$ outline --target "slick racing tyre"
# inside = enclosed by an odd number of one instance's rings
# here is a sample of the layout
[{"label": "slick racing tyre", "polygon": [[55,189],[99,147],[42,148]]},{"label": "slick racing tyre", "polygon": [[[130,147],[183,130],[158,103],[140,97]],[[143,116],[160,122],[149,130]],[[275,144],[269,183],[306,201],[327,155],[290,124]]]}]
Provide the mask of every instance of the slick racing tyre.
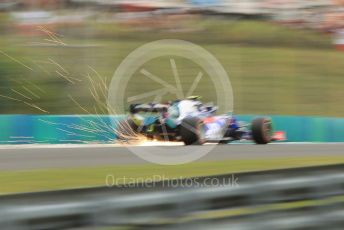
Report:
[{"label": "slick racing tyre", "polygon": [[272,133],[273,131],[271,119],[267,118],[257,118],[252,121],[251,129],[252,133],[252,137],[253,141],[257,144],[266,144],[270,142],[272,138]]},{"label": "slick racing tyre", "polygon": [[200,145],[204,143],[205,141],[205,129],[204,124],[202,120],[196,117],[194,117],[184,118],[181,124],[180,131],[181,138],[185,145]]},{"label": "slick racing tyre", "polygon": [[126,119],[119,122],[118,122],[116,131],[116,135],[119,140],[126,141],[130,140],[136,137],[137,133],[138,126],[136,125],[132,119]]}]

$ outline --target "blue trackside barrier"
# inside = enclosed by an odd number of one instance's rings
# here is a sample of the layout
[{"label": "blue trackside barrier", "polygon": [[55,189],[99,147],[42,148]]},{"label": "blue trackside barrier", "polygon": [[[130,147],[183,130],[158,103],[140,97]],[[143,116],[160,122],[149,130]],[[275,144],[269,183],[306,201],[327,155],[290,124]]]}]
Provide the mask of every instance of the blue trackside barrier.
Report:
[{"label": "blue trackside barrier", "polygon": [[[274,115],[269,117],[272,118],[275,131],[281,130],[286,132],[287,137],[287,141],[292,142],[344,142],[344,118],[323,117],[307,116],[284,116]],[[239,115],[238,119],[248,122],[252,120],[256,115]]]},{"label": "blue trackside barrier", "polygon": [[[101,142],[104,143],[113,142],[116,138],[115,131],[116,122],[124,117],[122,116],[109,116],[105,115],[101,116],[93,115],[0,115],[0,144],[16,144],[39,143],[88,143],[93,142],[97,143]],[[279,116],[275,115],[270,117],[272,118],[275,130],[285,131],[287,135],[287,141],[294,142],[344,142],[344,118],[319,117],[303,116]],[[238,115],[238,120],[249,122],[258,115]]]}]

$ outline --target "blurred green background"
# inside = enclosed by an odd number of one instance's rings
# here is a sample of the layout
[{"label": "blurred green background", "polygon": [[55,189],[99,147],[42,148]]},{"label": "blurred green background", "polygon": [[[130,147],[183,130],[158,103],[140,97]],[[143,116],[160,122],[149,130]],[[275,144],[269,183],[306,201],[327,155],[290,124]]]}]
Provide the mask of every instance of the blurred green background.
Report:
[{"label": "blurred green background", "polygon": [[[0,114],[67,114],[106,113],[98,104],[106,101],[106,91],[103,86],[103,82],[108,85],[118,65],[131,51],[148,42],[160,39],[171,38],[187,40],[203,47],[215,56],[225,68],[230,78],[234,93],[234,112],[240,114],[264,114],[344,116],[344,109],[342,101],[344,94],[343,86],[344,80],[344,53],[334,50],[330,35],[307,30],[294,29],[257,19],[238,20],[205,16],[190,19],[182,25],[193,30],[134,29],[119,23],[107,23],[89,19],[76,26],[60,26],[52,34],[37,26],[30,35],[18,33],[7,12],[2,12],[0,16]],[[197,68],[182,60],[175,60],[183,85],[188,87],[197,74]],[[150,71],[173,84],[173,76],[166,60],[162,59],[148,64]],[[131,81],[127,90],[128,94],[158,89],[148,81],[137,81]],[[204,102],[214,101],[213,86],[204,80],[195,92],[203,97]],[[94,100],[96,93],[99,100]],[[51,36],[56,37],[53,42]],[[166,100],[173,99],[167,96]]]}]

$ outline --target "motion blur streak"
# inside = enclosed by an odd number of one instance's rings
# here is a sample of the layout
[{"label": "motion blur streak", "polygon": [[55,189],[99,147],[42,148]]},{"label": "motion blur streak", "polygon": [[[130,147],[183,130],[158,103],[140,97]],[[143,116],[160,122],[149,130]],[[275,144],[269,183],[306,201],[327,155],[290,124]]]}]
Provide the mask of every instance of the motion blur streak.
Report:
[{"label": "motion blur streak", "polygon": [[[120,165],[147,164],[147,162],[134,155],[123,145],[111,145],[107,144],[103,145],[97,144],[92,145],[83,144],[79,145],[32,145],[0,147],[0,170],[21,170],[51,168],[71,168],[73,167],[111,165],[111,164]],[[221,145],[217,146],[207,155],[199,160],[205,162],[242,159],[254,161],[256,159],[287,158],[298,157],[302,158],[307,157],[311,160],[312,157],[323,156],[329,158],[335,156],[344,156],[343,148],[344,144],[300,144],[272,144],[264,146],[259,146],[251,144]],[[153,148],[157,146],[161,147],[161,151],[170,147],[170,143],[154,142],[147,142],[147,144],[154,143]],[[140,144],[135,147],[135,145],[130,147],[137,148],[145,148],[147,151],[151,147]],[[192,149],[195,146],[173,146],[175,147]],[[181,145],[178,143],[171,143],[177,145]]]},{"label": "motion blur streak", "polygon": [[[143,229],[238,229],[242,230],[291,229],[344,229],[343,214],[344,194],[343,165],[323,165],[344,163],[344,67],[344,0],[96,0],[0,0],[0,194],[95,186],[87,189],[6,195],[0,195],[0,229],[52,229],[94,227],[98,226]],[[274,128],[286,133],[288,143],[279,143],[262,146],[239,142],[227,145],[218,145],[207,155],[193,163],[175,166],[165,166],[150,164],[132,154],[127,147],[153,152],[153,148],[163,152],[172,148],[184,156],[183,151],[195,150],[195,146],[184,146],[180,143],[150,141],[138,136],[126,143],[115,143],[120,134],[127,140],[128,133],[117,133],[125,114],[116,114],[107,102],[112,77],[120,65],[130,53],[143,45],[160,40],[183,40],[204,48],[216,58],[229,76],[234,96],[234,115],[241,121],[250,121],[254,116],[271,115]],[[210,105],[229,101],[217,95],[213,81],[216,77],[194,62],[177,55],[168,55],[148,60],[133,73],[126,87],[121,84],[116,85],[125,92],[118,101],[125,106],[124,111],[128,112],[129,104],[154,102],[169,103],[177,99],[171,92],[178,91],[178,96],[201,96],[203,102]],[[154,176],[173,178],[180,177],[192,182],[191,176],[204,176],[215,180],[232,177],[227,173],[244,171],[253,173],[239,173],[238,187],[225,186],[165,188],[155,181],[151,187],[103,187],[108,174],[116,181],[122,177],[147,178]],[[258,170],[287,168],[281,171],[258,172]],[[319,165],[319,167],[294,169],[290,168]],[[161,91],[161,82],[168,88]],[[222,86],[224,92],[229,92],[228,87]]]}]

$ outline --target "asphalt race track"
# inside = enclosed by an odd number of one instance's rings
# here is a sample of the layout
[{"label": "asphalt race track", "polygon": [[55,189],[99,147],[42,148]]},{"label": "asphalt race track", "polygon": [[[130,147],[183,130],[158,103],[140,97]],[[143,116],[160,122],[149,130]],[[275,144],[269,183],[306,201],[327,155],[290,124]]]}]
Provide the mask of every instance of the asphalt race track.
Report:
[{"label": "asphalt race track", "polygon": [[[0,146],[0,170],[22,170],[52,168],[64,168],[109,165],[146,164],[148,163],[135,155],[125,147],[116,145],[106,144],[94,144],[90,145],[84,144],[78,145],[14,145]],[[344,143],[322,144],[313,144],[274,144],[264,145],[240,144],[218,145],[210,152],[198,161],[217,161],[235,159],[250,159],[294,156],[336,156],[340,155],[344,156]],[[176,148],[176,152],[180,148],[193,148],[196,146],[160,146],[161,149],[168,148]],[[138,146],[134,148],[146,148],[146,150],[158,147],[144,146]]]}]

